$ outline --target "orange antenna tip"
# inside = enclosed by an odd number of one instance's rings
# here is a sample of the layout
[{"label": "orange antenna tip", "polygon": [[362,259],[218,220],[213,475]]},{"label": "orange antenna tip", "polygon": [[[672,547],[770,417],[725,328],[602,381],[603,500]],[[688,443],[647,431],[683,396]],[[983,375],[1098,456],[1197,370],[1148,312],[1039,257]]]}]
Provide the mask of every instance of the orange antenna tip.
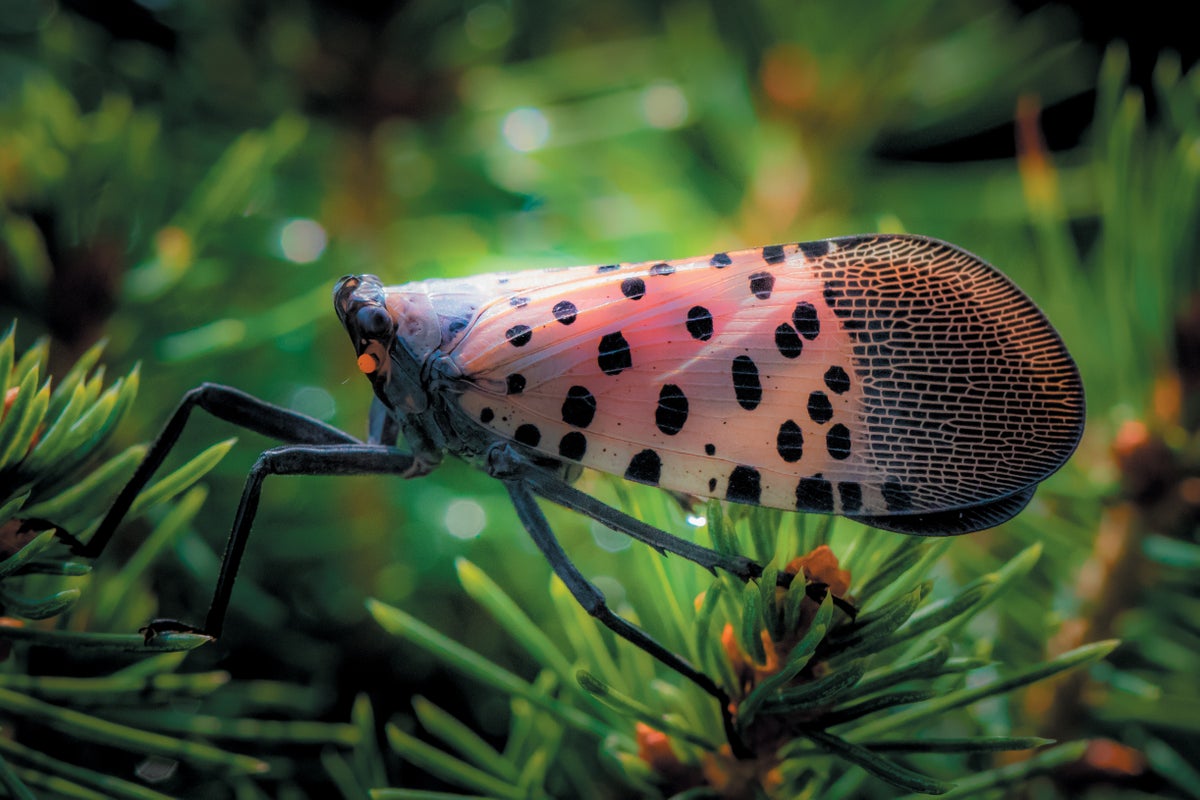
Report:
[{"label": "orange antenna tip", "polygon": [[364,373],[369,374],[377,370],[378,364],[378,359],[373,355],[369,353],[364,353],[358,357],[357,364],[360,370]]}]

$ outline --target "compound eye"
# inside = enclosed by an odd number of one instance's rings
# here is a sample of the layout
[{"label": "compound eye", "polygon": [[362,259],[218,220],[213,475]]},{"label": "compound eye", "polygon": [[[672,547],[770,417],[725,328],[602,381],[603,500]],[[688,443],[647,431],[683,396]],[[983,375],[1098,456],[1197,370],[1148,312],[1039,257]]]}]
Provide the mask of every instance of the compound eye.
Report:
[{"label": "compound eye", "polygon": [[364,339],[370,339],[381,340],[389,338],[394,332],[394,325],[392,319],[385,309],[379,306],[366,306],[357,311],[356,318],[359,335]]}]

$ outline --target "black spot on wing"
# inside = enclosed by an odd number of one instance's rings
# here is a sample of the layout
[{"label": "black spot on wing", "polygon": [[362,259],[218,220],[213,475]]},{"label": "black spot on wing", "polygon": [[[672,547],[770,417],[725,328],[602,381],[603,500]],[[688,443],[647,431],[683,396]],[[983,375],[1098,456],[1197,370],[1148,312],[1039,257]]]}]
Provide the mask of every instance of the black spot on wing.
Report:
[{"label": "black spot on wing", "polygon": [[819,424],[823,424],[829,421],[833,415],[833,410],[832,405],[827,395],[821,391],[815,391],[810,393],[807,406],[810,417],[813,421]]},{"label": "black spot on wing", "polygon": [[698,341],[708,341],[713,335],[713,318],[708,309],[702,306],[695,306],[688,310],[686,325],[689,334]]},{"label": "black spot on wing", "polygon": [[737,401],[744,409],[753,411],[760,404],[762,397],[762,388],[757,367],[753,359],[746,355],[740,355],[733,359],[731,372],[733,385]]},{"label": "black spot on wing", "polygon": [[645,282],[640,278],[634,277],[630,277],[623,280],[621,286],[621,290],[625,297],[632,300],[640,300],[645,294]]},{"label": "black spot on wing", "polygon": [[675,435],[682,429],[688,418],[689,406],[687,398],[678,385],[666,384],[661,388],[658,404],[655,415],[656,426],[663,433],[667,435]]},{"label": "black spot on wing", "polygon": [[521,347],[526,345],[531,340],[532,332],[528,325],[518,324],[508,329],[505,334],[506,340],[516,347]]},{"label": "black spot on wing", "polygon": [[759,472],[752,467],[739,465],[734,468],[729,477],[726,493],[726,499],[735,502],[751,504],[759,504],[761,496],[761,478]]},{"label": "black spot on wing", "polygon": [[653,265],[649,270],[649,274],[658,276],[661,275],[672,275],[675,271],[675,267],[667,262],[660,262]]},{"label": "black spot on wing", "polygon": [[581,428],[586,428],[593,420],[597,406],[597,401],[594,395],[585,387],[576,385],[570,388],[562,405],[562,418],[565,423]]},{"label": "black spot on wing", "polygon": [[811,303],[806,301],[797,304],[793,312],[793,323],[798,332],[806,339],[811,341],[819,335],[820,327],[816,309]]},{"label": "black spot on wing", "polygon": [[515,430],[514,437],[515,441],[531,447],[535,447],[540,443],[541,437],[540,431],[534,424],[523,424]]},{"label": "black spot on wing", "polygon": [[757,298],[761,300],[766,300],[770,298],[775,284],[775,276],[768,272],[756,272],[749,277],[750,292]]},{"label": "black spot on wing", "polygon": [[841,508],[841,513],[846,514],[852,514],[862,509],[862,488],[858,482],[838,482],[838,489]]},{"label": "black spot on wing", "polygon": [[789,419],[780,426],[777,436],[777,451],[779,455],[785,462],[794,463],[800,460],[803,454],[803,437],[802,430],[794,421]]},{"label": "black spot on wing", "polygon": [[661,474],[661,458],[653,449],[645,449],[634,455],[624,475],[626,479],[645,484],[658,485]]},{"label": "black spot on wing", "polygon": [[577,461],[583,457],[587,449],[587,441],[585,435],[577,431],[570,431],[561,438],[559,445],[558,452],[561,457]]},{"label": "black spot on wing", "polygon": [[564,300],[557,303],[552,310],[555,319],[563,325],[571,325],[576,319],[578,311],[576,306],[572,302]]},{"label": "black spot on wing", "polygon": [[713,255],[709,264],[719,269],[721,269],[731,265],[732,261],[727,253],[718,253]]},{"label": "black spot on wing", "polygon": [[832,512],[834,508],[832,483],[819,475],[801,478],[796,488],[796,510],[826,513]]},{"label": "black spot on wing", "polygon": [[839,460],[845,460],[850,456],[851,446],[851,439],[849,429],[844,425],[839,423],[832,426],[828,431],[826,437],[827,449],[830,457]]},{"label": "black spot on wing", "polygon": [[512,395],[521,394],[524,390],[526,386],[526,380],[524,376],[518,373],[508,374],[506,381],[506,393]]},{"label": "black spot on wing", "polygon": [[775,343],[778,350],[785,358],[794,359],[801,355],[803,348],[803,341],[795,329],[790,324],[784,323],[775,329]]},{"label": "black spot on wing", "polygon": [[603,335],[599,343],[597,363],[602,372],[608,375],[616,375],[624,370],[632,367],[631,351],[628,343],[620,331]]},{"label": "black spot on wing", "polygon": [[827,387],[836,394],[842,394],[849,390],[850,386],[850,379],[845,369],[840,366],[830,366],[824,375],[824,380]]},{"label": "black spot on wing", "polygon": [[769,264],[774,264],[784,261],[784,249],[782,245],[772,245],[763,247],[761,251],[763,259]]}]

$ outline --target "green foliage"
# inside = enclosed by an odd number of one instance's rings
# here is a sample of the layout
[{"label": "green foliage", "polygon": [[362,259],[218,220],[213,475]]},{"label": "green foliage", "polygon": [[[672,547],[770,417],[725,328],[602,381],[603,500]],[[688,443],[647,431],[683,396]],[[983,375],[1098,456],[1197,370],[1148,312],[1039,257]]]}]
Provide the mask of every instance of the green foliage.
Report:
[{"label": "green foliage", "polygon": [[[47,352],[44,341],[15,359],[13,329],[0,336],[0,396],[6,397],[0,423],[4,457],[0,469],[0,529],[7,552],[0,564],[0,602],[6,615],[0,623],[4,668],[0,673],[0,716],[15,734],[0,741],[0,779],[12,797],[33,797],[32,789],[73,797],[167,798],[166,794],[78,763],[72,753],[96,745],[132,753],[175,771],[180,764],[223,781],[262,774],[270,768],[266,761],[214,744],[213,740],[272,747],[328,746],[333,760],[361,744],[361,727],[296,720],[215,717],[177,709],[219,693],[230,680],[226,671],[178,672],[185,652],[212,641],[207,636],[171,632],[148,641],[139,633],[108,633],[104,630],[130,630],[149,609],[147,574],[156,561],[185,535],[207,492],[194,484],[228,452],[233,440],[209,448],[148,487],[135,500],[128,521],[145,515],[153,520],[148,535],[117,571],[104,570],[92,580],[92,565],[71,554],[61,539],[85,541],[146,450],[138,445],[105,460],[101,456],[110,433],[130,409],[138,383],[138,369],[106,386],[103,368],[96,367],[103,345],[92,346],[54,388],[49,377],[42,378]],[[35,668],[32,655],[40,647],[60,654],[57,669]],[[52,731],[49,737],[26,734],[38,730]],[[114,657],[126,665],[112,667]]]},{"label": "green foliage", "polygon": [[[1195,728],[1176,724],[1198,700],[1193,682],[1184,678],[1200,649],[1188,623],[1182,623],[1176,609],[1192,606],[1196,574],[1186,555],[1198,540],[1195,522],[1166,512],[1137,487],[1142,480],[1186,481],[1198,471],[1194,383],[1188,372],[1192,357],[1172,322],[1186,326],[1189,305],[1200,289],[1195,221],[1200,210],[1200,166],[1195,145],[1200,135],[1200,71],[1182,72],[1177,56],[1164,53],[1154,70],[1153,103],[1160,111],[1155,124],[1147,123],[1143,91],[1129,85],[1130,60],[1124,47],[1113,46],[1101,64],[1096,113],[1087,160],[1027,152],[1025,168],[1034,240],[1047,268],[1048,309],[1077,357],[1088,390],[1090,449],[1081,460],[1086,466],[1064,476],[1042,498],[1064,518],[1043,563],[1025,590],[1026,609],[1013,608],[1014,620],[1035,606],[1062,608],[1061,614],[1089,619],[1091,628],[1125,640],[1118,666],[1095,671],[1094,720],[1086,727],[1125,742],[1143,752],[1151,769],[1187,796],[1193,783],[1189,762]],[[1150,457],[1171,465],[1139,477],[1151,464],[1122,462],[1121,438],[1145,425],[1170,443]],[[1061,580],[1085,562],[1093,584],[1099,571],[1111,570],[1110,580],[1085,598],[1079,584]],[[1044,529],[1020,520],[1009,529],[1026,540],[1044,539]],[[1087,248],[1077,244],[1075,228],[1093,224],[1097,235]],[[1175,383],[1183,392],[1176,411],[1162,408]],[[1114,461],[1095,452],[1112,441],[1118,457]],[[1116,495],[1124,501],[1116,509],[1101,510]]]},{"label": "green foliage", "polygon": [[[1089,396],[1089,428],[1079,455],[1039,491],[1028,511],[998,532],[931,544],[838,524],[708,508],[699,536],[769,564],[765,579],[748,587],[642,551],[559,510],[546,509],[566,548],[617,608],[734,692],[750,729],[793,718],[820,719],[769,750],[780,754],[779,786],[827,797],[882,797],[955,783],[946,796],[1002,796],[1031,781],[1038,796],[1159,793],[1196,797],[1196,531],[1184,490],[1200,471],[1195,424],[1161,410],[1187,349],[1172,343],[1172,322],[1197,289],[1197,73],[1162,53],[1150,87],[1134,88],[1124,47],[1094,54],[1057,9],[1018,16],[1008,3],[813,4],[615,3],[588,6],[413,2],[377,11],[309,3],[138,2],[141,24],[76,12],[77,4],[13,3],[0,20],[0,316],[23,320],[0,350],[0,380],[17,391],[0,428],[0,453],[17,464],[0,474],[0,523],[45,519],[84,539],[184,390],[214,379],[359,432],[370,396],[328,308],[331,282],[345,272],[376,272],[389,283],[494,270],[675,256],[875,230],[910,230],[954,241],[998,264],[1041,304],[1078,358]],[[270,443],[251,435],[228,454],[221,423],[195,422],[167,474],[139,498],[139,514],[95,571],[35,526],[0,566],[4,605],[29,621],[3,631],[16,644],[0,689],[113,724],[262,760],[269,774],[221,779],[175,752],[179,773],[155,789],[183,794],[432,797],[447,788],[479,793],[597,797],[663,791],[664,777],[639,756],[636,722],[654,722],[689,769],[724,741],[714,701],[600,630],[555,582],[519,529],[502,489],[457,463],[421,480],[270,480],[222,642],[187,656],[151,653],[134,630],[160,611],[192,620],[202,611],[250,458]],[[59,749],[24,744],[34,710],[5,710],[25,750],[0,750],[0,780],[11,794],[118,795],[136,785],[136,769],[43,724]],[[809,610],[801,582],[779,595],[771,576],[826,541],[852,576],[858,622],[830,603]],[[671,498],[586,475],[582,488],[674,532],[689,527]],[[1038,137],[1037,103],[1064,117],[1062,101],[1096,90],[1096,113],[1079,143],[1048,153]],[[1133,420],[1163,447],[1132,467],[1108,452]],[[1098,655],[1113,636],[1126,643],[1104,661],[1013,695],[1012,682]],[[787,643],[774,672],[742,687],[730,647],[752,662],[773,657],[761,634]],[[1111,737],[1142,761],[1106,774],[1083,738]],[[78,684],[23,660],[44,645],[83,663]],[[1088,587],[1114,530],[1128,535],[1097,597]],[[103,336],[121,379],[106,383],[91,345]],[[47,387],[43,333],[63,382]],[[1163,489],[1152,503],[1130,478],[1141,475]],[[1050,644],[1080,626],[1090,633],[1056,650]],[[1039,747],[1002,762],[995,748]],[[1021,153],[1006,154],[1015,114]],[[1096,789],[1114,776],[1133,788]]]},{"label": "green foliage", "polygon": [[[7,556],[0,564],[1,596],[8,613],[20,618],[40,620],[69,612],[81,597],[76,578],[91,571],[87,564],[51,554],[60,541],[60,531],[85,543],[111,499],[130,477],[145,448],[136,447],[92,465],[120,419],[128,412],[138,385],[138,368],[104,388],[104,370],[96,367],[103,344],[92,346],[52,391],[50,378],[40,379],[47,353],[47,344],[41,341],[14,362],[14,331],[11,327],[0,339],[0,387],[5,397],[5,411],[0,420],[0,528],[5,532]],[[133,517],[180,494],[213,466],[233,443],[229,441],[212,447],[145,490],[130,509]],[[203,492],[194,488],[182,503],[165,516],[154,534],[158,538],[176,536],[202,502]],[[125,593],[140,571],[131,563],[116,580],[105,585],[107,592]],[[114,602],[106,613],[88,612],[101,629],[112,620]],[[33,599],[18,593],[27,588],[46,592],[57,586],[61,588]],[[199,644],[183,636],[175,644]],[[86,646],[84,636],[77,645]]]},{"label": "green foliage", "polygon": [[[464,590],[542,667],[538,678],[524,682],[479,653],[435,633],[399,609],[373,602],[369,609],[386,629],[429,651],[470,678],[506,692],[514,698],[506,751],[493,751],[466,728],[423,700],[419,720],[447,749],[440,750],[392,727],[388,739],[397,753],[467,791],[505,797],[574,794],[595,786],[596,774],[552,773],[565,732],[594,739],[626,791],[667,796],[716,771],[724,774],[730,785],[710,785],[721,794],[765,793],[770,796],[824,796],[853,775],[853,765],[899,789],[940,795],[951,790],[958,775],[947,759],[930,775],[901,764],[895,758],[924,753],[959,756],[1049,746],[1049,739],[960,735],[971,723],[949,713],[1099,660],[1115,649],[1115,641],[1086,646],[1039,665],[995,672],[986,647],[966,633],[964,624],[980,614],[996,617],[995,603],[1034,566],[1042,549],[1035,544],[998,570],[934,602],[930,579],[941,545],[840,523],[813,530],[776,512],[755,511],[733,520],[715,501],[708,506],[709,531],[732,552],[764,530],[776,564],[803,542],[850,554],[840,565],[852,579],[846,592],[863,609],[854,619],[835,605],[832,587],[818,604],[805,589],[841,578],[822,556],[814,576],[802,571],[787,590],[777,589],[771,577],[746,586],[727,575],[719,576],[691,612],[673,618],[679,629],[654,630],[667,640],[697,643],[686,655],[712,674],[723,675],[733,696],[739,733],[754,745],[758,760],[741,764],[729,756],[715,702],[697,687],[661,677],[645,654],[603,635],[556,578],[550,588],[565,630],[590,634],[553,640],[475,565],[460,561],[459,574]],[[668,597],[685,598],[696,567],[674,559],[665,567],[654,553],[630,553],[640,568],[664,576],[653,606]],[[673,761],[646,755],[650,728],[669,737]],[[1014,770],[996,769],[973,778],[973,785],[1002,785],[1014,779]],[[1060,762],[1042,757],[1019,774],[1026,779]],[[559,732],[524,744],[519,735],[548,726]],[[670,524],[673,515],[649,516],[653,524]],[[727,636],[713,635],[714,622],[727,627]],[[960,732],[956,738],[938,736],[946,729]],[[625,613],[643,617],[637,604]],[[971,655],[952,659],[955,649]],[[535,776],[526,767],[541,764]]]}]

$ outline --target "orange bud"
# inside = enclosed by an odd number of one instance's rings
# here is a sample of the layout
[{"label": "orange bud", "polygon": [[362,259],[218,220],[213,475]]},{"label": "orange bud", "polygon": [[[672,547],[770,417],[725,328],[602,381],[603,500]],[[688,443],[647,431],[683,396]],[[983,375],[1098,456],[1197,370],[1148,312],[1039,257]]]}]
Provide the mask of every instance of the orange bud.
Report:
[{"label": "orange bud", "polygon": [[666,734],[653,728],[640,721],[635,724],[635,737],[637,744],[639,758],[658,771],[663,771],[662,766],[677,764],[678,760],[670,746],[669,740]]},{"label": "orange bud", "polygon": [[805,555],[792,560],[788,566],[788,571],[798,575],[802,572],[805,579],[811,582],[825,583],[834,595],[841,596],[848,591],[852,574],[847,570],[839,569],[839,561],[829,546],[823,544]]},{"label": "orange bud", "polygon": [[745,659],[741,649],[736,639],[736,635],[733,627],[731,623],[726,623],[722,631],[721,638],[721,643],[727,657],[736,671],[745,666]]},{"label": "orange bud", "polygon": [[1146,768],[1146,759],[1138,750],[1109,739],[1094,739],[1089,742],[1082,760],[1091,767],[1111,774],[1132,776],[1142,774]]}]

